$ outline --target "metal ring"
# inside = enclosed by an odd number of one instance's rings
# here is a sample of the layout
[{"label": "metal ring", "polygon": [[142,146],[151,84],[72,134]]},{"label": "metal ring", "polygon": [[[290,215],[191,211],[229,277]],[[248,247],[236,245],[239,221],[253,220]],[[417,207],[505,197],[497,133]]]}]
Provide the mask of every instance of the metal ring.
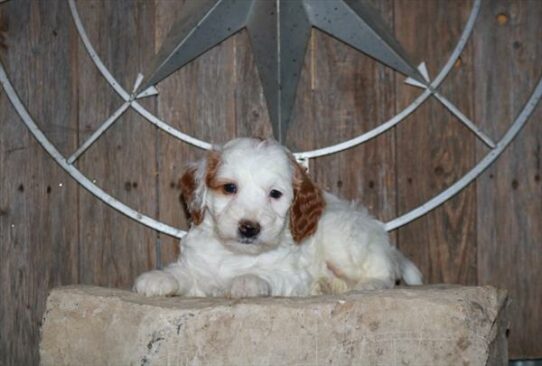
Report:
[{"label": "metal ring", "polygon": [[18,96],[6,74],[3,64],[0,61],[0,81],[11,103],[19,115],[26,126],[34,137],[61,168],[65,170],[71,177],[91,193],[105,203],[120,212],[132,219],[158,231],[177,238],[180,238],[186,234],[185,231],[172,227],[140,213],[114,198],[97,186],[73,165],[69,164],[65,158],[48,139],[35,123]]},{"label": "metal ring", "polygon": [[[131,101],[131,96],[117,81],[103,63],[93,47],[89,39],[78,13],[74,0],[68,0],[72,16],[77,30],[88,54],[102,75],[111,86],[125,102]],[[212,148],[212,144],[205,142],[182,132],[176,129],[153,114],[146,109],[134,99],[131,104],[134,109],[145,118],[159,128],[176,138],[200,148],[208,150]]]},{"label": "metal ring", "polygon": [[[129,207],[108,194],[92,182],[75,167],[67,162],[65,157],[55,148],[35,123],[20,100],[9,80],[2,64],[0,62],[0,81],[6,92],[10,101],[26,126],[37,140],[58,164],[71,176],[86,189],[108,205],[132,219],[158,231],[180,239],[187,232],[175,228],[146,216]],[[465,175],[451,186],[424,204],[385,224],[386,230],[391,231],[410,222],[435,208],[456,194],[483,172],[488,166],[496,160],[525,124],[538,102],[542,97],[542,77],[528,101],[512,125],[496,146],[473,168]],[[91,57],[100,71],[119,95],[143,116],[163,130],[178,138],[201,148],[208,149],[212,145],[187,135],[175,129],[149,112],[140,105],[119,85],[103,64],[92,47],[79,18],[73,0],[69,0],[70,6],[77,27]],[[397,124],[400,120],[393,119],[376,128],[354,139],[326,148],[297,154],[298,157],[316,157],[340,151],[366,141],[390,128],[389,123]],[[471,32],[480,7],[480,0],[476,0],[470,15],[469,20],[455,49],[447,63],[431,85],[435,88],[444,80],[456,59],[462,51]],[[404,112],[409,114],[426,99],[425,94],[431,94],[431,90],[425,90],[413,103],[394,118]],[[355,139],[356,143],[337,150],[337,146],[354,142]],[[323,154],[318,153],[325,149],[329,150]],[[413,110],[408,109],[417,103]]]},{"label": "metal ring", "polygon": [[542,97],[542,76],[525,106],[523,108],[516,119],[508,130],[495,147],[466,174],[452,185],[422,205],[397,218],[386,223],[385,227],[387,231],[391,231],[408,223],[416,219],[439,206],[459,192],[469,184],[497,159],[500,155],[511,142],[525,124],[528,118]]},{"label": "metal ring", "polygon": [[419,107],[424,102],[431,96],[432,92],[431,88],[436,90],[447,76],[450,71],[462,52],[473,31],[474,25],[479,13],[480,9],[481,0],[476,0],[470,13],[468,20],[457,44],[449,59],[428,88],[422,93],[408,106],[389,120],[366,132],[356,137],[338,144],[319,149],[295,153],[294,155],[299,158],[313,158],[327,155],[342,151],[356,146],[376,137],[401,122]]},{"label": "metal ring", "polygon": [[[407,117],[431,96],[432,92],[428,88],[408,106],[391,119],[381,124],[377,127],[363,134],[351,139],[338,144],[315,150],[293,153],[299,159],[303,159],[324,156],[351,148],[367,141],[381,134],[396,125]],[[78,32],[87,52],[103,76],[112,87],[125,101],[129,101],[130,95],[120,85],[103,63],[92,45],[83,25],[75,4],[75,0],[68,0],[72,16]],[[480,9],[481,0],[476,0],[472,8],[467,22],[460,38],[456,46],[449,59],[431,84],[431,88],[437,89],[448,74],[462,52],[471,34]],[[183,141],[204,149],[210,149],[213,145],[183,133],[147,110],[137,102],[133,102],[134,109],[144,117],[161,129],[173,136]]]}]

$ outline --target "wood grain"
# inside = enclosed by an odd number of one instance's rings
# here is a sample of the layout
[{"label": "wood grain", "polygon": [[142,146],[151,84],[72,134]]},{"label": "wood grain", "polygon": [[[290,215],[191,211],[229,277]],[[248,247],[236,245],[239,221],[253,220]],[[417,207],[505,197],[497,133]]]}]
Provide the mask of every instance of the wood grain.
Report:
[{"label": "wood grain", "polygon": [[[434,99],[430,99],[401,124],[396,129],[398,208],[400,215],[423,203],[457,180],[474,164],[476,141],[474,136],[452,115]],[[476,194],[474,186],[470,186],[454,198],[430,213],[398,231],[400,248],[419,265],[428,283],[445,283],[476,284]],[[398,38],[405,48],[411,51],[416,59],[425,61],[433,78],[447,60],[463,28],[470,10],[470,2],[428,1],[396,2],[395,17]],[[469,44],[453,71],[439,91],[450,99],[463,113],[472,118],[473,104],[472,50]],[[397,81],[397,109],[401,110],[419,94],[420,90],[405,85],[400,77]]]},{"label": "wood grain", "polygon": [[[0,259],[0,365],[32,365],[38,363],[39,330],[48,292],[52,287],[64,284],[76,283],[78,279],[77,185],[58,167],[27,131],[2,91],[0,95]],[[76,76],[72,56],[73,33],[69,23],[57,21],[68,17],[67,3],[61,1],[33,2],[24,0],[0,5],[0,30],[6,46],[0,49],[0,57],[19,95],[36,121],[55,146],[64,153],[75,148],[77,104],[74,98],[74,80]]]},{"label": "wood grain", "polygon": [[[323,147],[352,138],[377,126],[394,115],[394,72],[390,69],[326,34],[315,30],[312,34],[311,45],[309,49],[298,92],[298,100],[294,112],[294,121],[289,132],[290,143],[293,149],[297,151]],[[382,220],[391,219],[395,214],[394,171],[395,167],[394,136],[388,133],[365,144],[335,155],[314,159],[311,165],[311,174],[321,186],[347,199],[356,200],[367,206],[372,213]],[[389,1],[374,1],[373,6],[377,9],[389,26],[393,27],[393,3]]]},{"label": "wood grain", "polygon": [[[542,333],[542,316],[540,312],[542,301],[542,228],[540,224],[542,215],[541,153],[542,139],[542,109],[540,104],[529,122],[501,158],[477,180],[477,196],[478,280],[480,284],[489,284],[509,289],[512,300],[512,309],[509,353],[513,358],[542,357],[542,345],[539,338]],[[542,3],[538,1],[493,1],[484,3],[480,17],[479,28],[474,37],[476,65],[475,72],[476,78],[475,109],[477,121],[495,137],[500,138],[516,117],[542,75],[541,63],[542,57]],[[486,153],[482,150],[477,150],[480,157]]]},{"label": "wood grain", "polygon": [[[205,141],[216,143],[222,143],[236,136],[235,109],[235,40],[230,38],[201,56],[159,84],[160,95],[158,103],[159,116],[181,131]],[[179,199],[178,180],[187,164],[205,156],[204,151],[172,138],[172,137],[160,132],[158,143],[159,175],[159,196],[160,219],[175,226],[187,228],[187,223]],[[156,53],[157,52],[171,26],[183,9],[183,3],[163,1],[157,3]],[[176,260],[178,254],[178,240],[161,236],[162,250],[162,265]]]},{"label": "wood grain", "polygon": [[[80,283],[128,288],[140,272],[175,261],[179,252],[178,240],[160,235],[122,216],[76,185],[49,158],[28,133],[4,95],[0,92],[0,329],[0,365],[22,365],[38,363],[38,328],[48,290],[53,286]],[[489,284],[509,289],[513,300],[513,318],[509,348],[513,357],[542,357],[540,305],[542,301],[542,239],[541,126],[542,110],[540,105],[523,131],[502,156],[477,182],[435,211],[393,233],[401,248],[420,266],[429,283]],[[78,37],[65,0],[13,0],[0,4],[0,57],[24,102],[52,142],[68,156],[122,103],[91,62]],[[437,101],[431,99],[398,127],[372,141],[343,153],[311,161],[311,174],[320,185],[348,199],[360,200],[380,219],[387,220],[414,208],[458,179],[489,151]],[[520,110],[542,73],[542,1],[485,1],[471,41],[439,91],[497,141]],[[349,139],[382,123],[410,103],[421,91],[403,84],[403,77],[323,33],[313,30],[303,69],[287,145],[294,151],[313,149]],[[150,110],[185,133],[218,144],[236,136],[270,136],[271,129],[260,82],[245,30],[209,51],[158,85],[160,96],[141,101]],[[176,140],[157,129],[130,110],[82,157],[77,166],[107,192],[148,215],[178,227],[188,227],[178,199],[177,181],[186,163],[202,157],[206,152]],[[90,38],[102,59],[124,88],[131,89],[138,72],[144,71],[182,9],[185,1],[149,0],[77,0],[77,4]],[[375,0],[371,1],[415,60],[426,61],[432,77],[444,65],[464,26],[473,1]]]},{"label": "wood grain", "polygon": [[[79,168],[98,185],[126,204],[150,216],[156,216],[157,211],[156,184],[156,128],[130,109],[78,161]],[[80,213],[79,217],[81,254],[80,258],[81,282],[110,286],[129,288],[137,275],[155,265],[156,232],[136,223],[113,210],[83,190],[80,197]],[[154,3],[130,1],[78,1],[77,5],[90,39],[104,63],[125,89],[132,90],[137,74],[144,70],[154,50]],[[79,82],[78,87],[79,115],[79,139],[80,144],[97,128],[123,103],[98,72],[79,42],[78,57]]]},{"label": "wood grain", "polygon": [[255,137],[260,137],[264,138],[272,136],[272,130],[269,116],[258,71],[253,56],[248,34],[245,29],[234,37],[234,67],[235,93],[234,98],[235,108],[236,136]]}]

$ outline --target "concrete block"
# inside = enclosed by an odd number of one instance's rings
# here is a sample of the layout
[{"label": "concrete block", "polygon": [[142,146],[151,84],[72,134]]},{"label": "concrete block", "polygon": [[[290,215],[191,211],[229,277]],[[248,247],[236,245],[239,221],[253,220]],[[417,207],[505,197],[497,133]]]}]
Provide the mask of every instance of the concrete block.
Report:
[{"label": "concrete block", "polygon": [[508,324],[506,313],[507,296],[505,292],[491,287],[467,287],[429,286],[304,298],[261,298],[236,300],[216,298],[148,298],[123,290],[76,286],[54,289],[49,296],[41,336],[40,353],[42,365],[328,365],[507,365],[506,331]]}]

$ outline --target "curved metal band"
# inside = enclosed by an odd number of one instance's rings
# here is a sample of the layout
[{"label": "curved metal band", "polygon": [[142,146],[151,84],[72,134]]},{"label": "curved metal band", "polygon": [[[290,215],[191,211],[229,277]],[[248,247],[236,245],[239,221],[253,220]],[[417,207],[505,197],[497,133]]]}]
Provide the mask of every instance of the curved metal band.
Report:
[{"label": "curved metal band", "polygon": [[[60,166],[87,190],[108,205],[136,221],[156,230],[179,239],[187,233],[183,230],[177,229],[146,216],[132,209],[108,194],[94,184],[74,166],[69,164],[59,151],[55,148],[37,126],[22,103],[6,75],[3,65],[0,62],[0,81],[10,101],[26,126],[35,138]],[[386,231],[391,231],[410,222],[423,215],[440,205],[463,189],[495,161],[516,136],[524,125],[542,97],[542,77],[528,101],[512,125],[502,138],[497,144],[495,149],[491,151],[472,169],[461,179],[426,203],[403,215],[385,224]]]},{"label": "curved metal band", "polygon": [[[399,123],[408,116],[430,97],[432,93],[430,89],[426,89],[408,106],[388,121],[369,131],[350,140],[338,144],[315,150],[294,153],[297,159],[301,159],[312,158],[331,154],[342,151],[363,143],[383,133]],[[112,87],[125,101],[129,100],[130,96],[120,85],[105,66],[97,54],[90,41],[81,20],[75,4],[75,0],[68,0],[72,16],[78,32],[87,52],[99,70],[107,81]],[[462,52],[471,34],[480,9],[481,0],[475,0],[465,27],[459,40],[454,50],[445,65],[431,84],[431,88],[436,90],[448,74]],[[195,146],[205,149],[210,149],[213,145],[183,133],[147,110],[135,101],[132,105],[134,109],[144,117],[161,129],[173,136]]]},{"label": "curved metal band", "polygon": [[422,93],[408,106],[389,120],[366,132],[352,139],[342,142],[338,144],[319,149],[309,151],[301,152],[294,154],[297,158],[313,158],[328,155],[348,149],[363,143],[383,133],[401,122],[413,112],[432,95],[432,89],[436,90],[447,76],[459,57],[471,35],[480,10],[481,0],[475,0],[467,22],[460,38],[455,48],[447,62],[427,89]]},{"label": "curved metal band", "polygon": [[[47,138],[35,123],[20,100],[7,77],[3,66],[0,62],[0,81],[6,92],[10,101],[25,124],[32,134],[57,163],[69,174],[86,189],[105,203],[134,220],[158,231],[180,239],[186,232],[172,227],[144,215],[132,209],[108,194],[93,183],[73,165],[69,164],[62,155]],[[408,223],[430,211],[444,202],[460,191],[485,170],[490,164],[494,162],[519,132],[527,121],[529,116],[542,96],[542,78],[527,103],[505,135],[489,153],[473,168],[464,176],[451,186],[424,204],[405,214],[385,224],[386,229],[390,231]],[[69,0],[72,15],[87,51],[102,74],[118,94],[144,117],[157,126],[173,136],[198,147],[208,150],[212,145],[187,135],[175,129],[145,109],[122,88],[105,67],[94,50],[86,34],[76,10],[74,0]],[[432,93],[427,89],[408,107],[391,120],[368,132],[356,138],[328,148],[295,154],[299,157],[314,157],[334,153],[351,147],[366,141],[384,132],[402,120]],[[434,89],[444,80],[459,55],[462,51],[471,32],[480,7],[480,0],[476,0],[463,33],[451,57],[431,85]],[[336,146],[346,146],[340,149]]]},{"label": "curved metal band", "polygon": [[133,98],[131,96],[116,80],[105,66],[96,52],[93,47],[84,28],[78,13],[74,0],[68,0],[72,16],[79,34],[87,52],[98,69],[106,80],[125,102],[131,102],[131,107],[135,109],[141,115],[159,128],[176,138],[200,148],[209,150],[213,145],[186,134],[176,129],[153,114],[146,109]]},{"label": "curved metal band", "polygon": [[385,227],[387,231],[391,231],[408,223],[416,219],[437,207],[455,195],[468,185],[496,160],[516,136],[525,124],[538,103],[542,96],[542,76],[531,96],[512,125],[498,143],[495,148],[488,153],[483,159],[458,181],[422,205],[395,219],[386,223]]},{"label": "curved metal band", "polygon": [[177,238],[181,238],[186,232],[155,220],[136,211],[108,194],[93,183],[73,165],[69,164],[65,158],[48,139],[39,128],[33,120],[17,94],[8,78],[2,63],[0,61],[0,81],[11,103],[32,135],[55,161],[63,169],[74,179],[92,194],[108,205],[132,219],[158,231]]}]

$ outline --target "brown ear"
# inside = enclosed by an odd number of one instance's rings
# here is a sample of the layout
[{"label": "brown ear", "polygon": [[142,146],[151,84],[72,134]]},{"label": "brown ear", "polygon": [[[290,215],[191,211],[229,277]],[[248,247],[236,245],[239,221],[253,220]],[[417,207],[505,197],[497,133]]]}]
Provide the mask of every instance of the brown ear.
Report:
[{"label": "brown ear", "polygon": [[180,199],[189,215],[191,220],[193,224],[198,225],[203,221],[204,214],[203,209],[199,200],[197,196],[197,191],[199,183],[196,178],[197,171],[197,167],[190,167],[182,176],[179,181],[179,185],[181,192]]},{"label": "brown ear", "polygon": [[218,170],[220,163],[220,154],[216,151],[210,151],[205,159],[201,160],[198,164],[187,169],[179,181],[179,186],[181,190],[181,201],[184,201],[186,209],[193,224],[198,225],[203,221],[205,212],[205,204],[204,199],[205,193],[208,187],[212,187],[215,181],[215,176]]},{"label": "brown ear", "polygon": [[325,207],[325,203],[321,189],[314,184],[302,166],[294,161],[294,179],[293,183],[294,197],[290,211],[290,229],[293,239],[298,243],[316,232],[319,220]]}]

